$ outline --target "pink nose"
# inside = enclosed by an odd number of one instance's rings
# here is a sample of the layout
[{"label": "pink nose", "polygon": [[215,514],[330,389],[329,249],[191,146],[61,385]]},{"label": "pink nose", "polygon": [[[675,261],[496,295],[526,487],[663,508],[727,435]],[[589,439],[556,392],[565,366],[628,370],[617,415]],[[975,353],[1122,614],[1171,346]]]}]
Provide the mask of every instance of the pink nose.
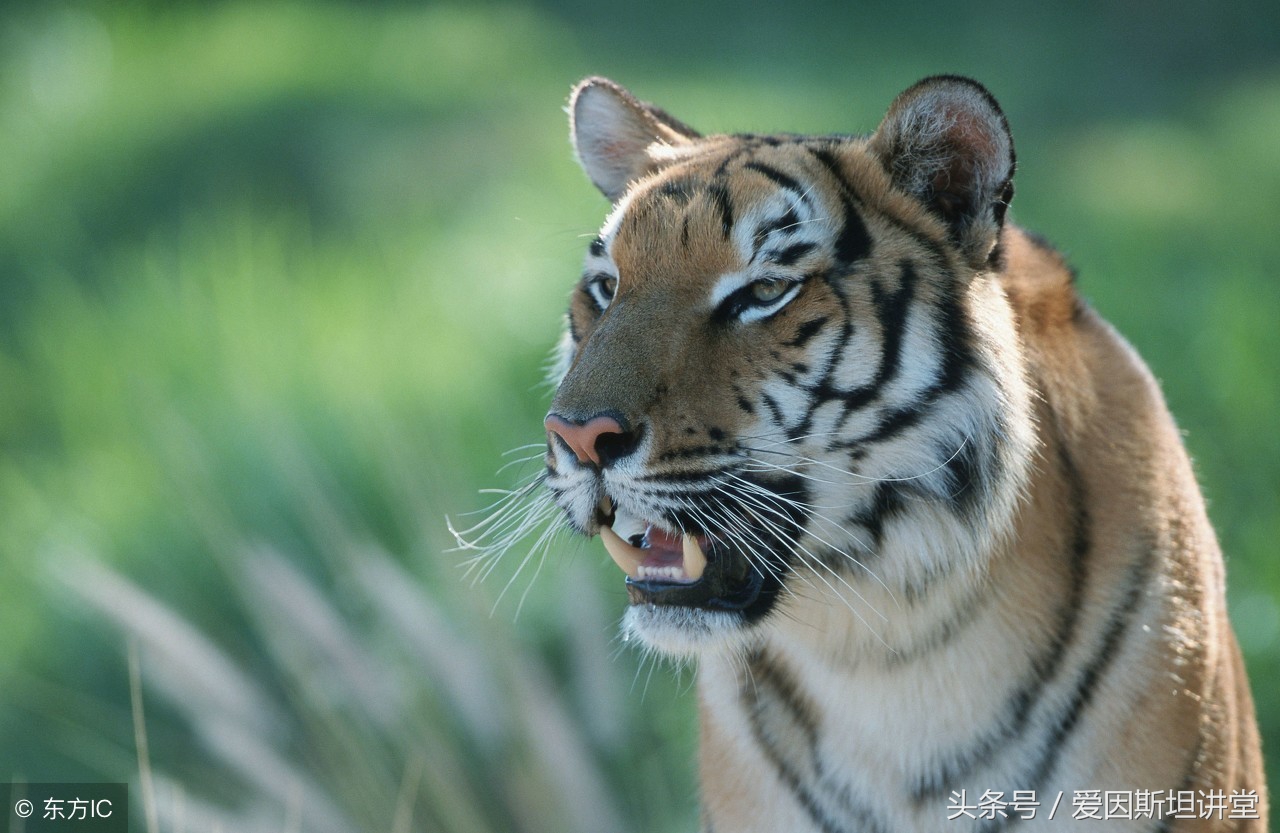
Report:
[{"label": "pink nose", "polygon": [[544,425],[549,434],[554,434],[567,444],[581,463],[602,466],[604,462],[597,444],[601,437],[612,435],[622,436],[626,433],[624,427],[613,417],[603,415],[594,417],[582,424],[574,423],[555,414],[549,414],[546,419]]}]

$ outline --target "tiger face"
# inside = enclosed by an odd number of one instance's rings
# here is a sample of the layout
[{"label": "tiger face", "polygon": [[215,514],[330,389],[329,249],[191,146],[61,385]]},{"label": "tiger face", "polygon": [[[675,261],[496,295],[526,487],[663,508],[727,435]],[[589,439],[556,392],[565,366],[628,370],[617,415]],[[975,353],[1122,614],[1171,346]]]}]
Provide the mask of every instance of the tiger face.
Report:
[{"label": "tiger face", "polygon": [[[897,99],[877,132],[869,137],[703,136],[604,79],[588,79],[575,90],[570,105],[575,150],[587,174],[615,205],[589,249],[582,278],[573,294],[547,429],[546,484],[573,529],[601,539],[627,578],[626,630],[652,647],[677,655],[748,646],[771,624],[840,615],[872,620],[884,606],[921,596],[955,572],[979,573],[992,541],[1007,535],[1031,457],[1030,406],[1009,305],[990,271],[999,262],[1005,209],[1012,194],[1013,148],[1002,112],[983,88],[965,78],[941,77],[920,82]],[[867,628],[868,638],[883,639],[884,628]]]}]

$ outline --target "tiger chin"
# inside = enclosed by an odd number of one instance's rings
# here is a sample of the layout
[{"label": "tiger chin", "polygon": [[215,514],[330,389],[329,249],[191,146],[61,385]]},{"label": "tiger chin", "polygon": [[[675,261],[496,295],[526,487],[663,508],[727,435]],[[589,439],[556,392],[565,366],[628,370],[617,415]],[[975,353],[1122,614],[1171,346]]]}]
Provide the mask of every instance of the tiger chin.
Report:
[{"label": "tiger chin", "polygon": [[[1004,114],[987,89],[963,77],[928,77],[899,95],[870,136],[704,135],[606,79],[590,77],[575,88],[568,107],[576,158],[613,207],[590,247],[569,311],[547,428],[546,485],[573,530],[599,537],[627,577],[626,633],[657,651],[696,660],[703,831],[991,831],[1061,826],[1113,830],[1265,830],[1267,805],[1255,713],[1237,644],[1226,617],[1222,558],[1180,437],[1151,374],[1132,349],[1076,294],[1071,270],[1048,244],[1007,221],[1016,156]],[[1128,816],[1100,801],[1129,795]],[[1133,815],[1132,799],[1165,799]],[[1099,807],[1080,812],[1080,796],[1099,796]]]}]

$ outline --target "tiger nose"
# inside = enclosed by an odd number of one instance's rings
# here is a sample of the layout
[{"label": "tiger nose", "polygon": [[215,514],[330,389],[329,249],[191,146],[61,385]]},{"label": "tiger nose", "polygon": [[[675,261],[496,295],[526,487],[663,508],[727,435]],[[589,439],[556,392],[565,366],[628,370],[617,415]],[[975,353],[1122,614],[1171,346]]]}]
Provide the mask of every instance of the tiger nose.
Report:
[{"label": "tiger nose", "polygon": [[635,450],[639,443],[638,433],[629,430],[615,417],[605,414],[601,414],[580,423],[565,418],[552,412],[546,417],[544,425],[549,434],[558,437],[575,455],[581,463],[602,468]]}]

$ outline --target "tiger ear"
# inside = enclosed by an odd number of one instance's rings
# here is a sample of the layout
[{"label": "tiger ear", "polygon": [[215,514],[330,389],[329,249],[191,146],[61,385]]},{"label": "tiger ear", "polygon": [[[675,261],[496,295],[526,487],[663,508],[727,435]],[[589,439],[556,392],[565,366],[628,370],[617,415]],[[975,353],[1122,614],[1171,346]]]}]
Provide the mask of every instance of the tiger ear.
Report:
[{"label": "tiger ear", "polygon": [[630,183],[657,168],[659,163],[651,152],[655,147],[683,144],[699,137],[698,133],[654,106],[641,102],[623,87],[606,78],[592,77],[581,81],[572,92],[568,107],[572,142],[579,162],[591,180],[610,200],[615,201],[625,192]]},{"label": "tiger ear", "polygon": [[924,79],[897,96],[870,142],[870,149],[877,155],[897,187],[919,199],[949,225],[954,239],[975,265],[984,264],[996,242],[1013,190],[1012,180],[1016,160],[1013,143],[1004,114],[993,96],[979,83],[959,76],[937,76]]}]

